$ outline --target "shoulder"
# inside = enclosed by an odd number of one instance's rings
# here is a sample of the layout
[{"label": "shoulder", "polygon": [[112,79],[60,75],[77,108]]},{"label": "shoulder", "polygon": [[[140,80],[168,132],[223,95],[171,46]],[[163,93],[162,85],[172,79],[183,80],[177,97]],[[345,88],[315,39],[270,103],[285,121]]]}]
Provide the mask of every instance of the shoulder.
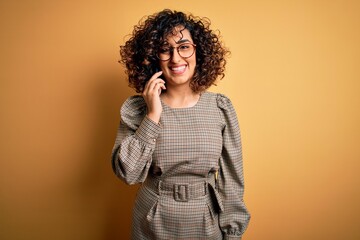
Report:
[{"label": "shoulder", "polygon": [[230,98],[223,94],[219,93],[217,93],[216,100],[217,98],[217,103],[219,108],[225,110],[229,110],[233,108],[233,105],[230,99]]},{"label": "shoulder", "polygon": [[127,119],[131,120],[131,119],[135,120],[135,119],[140,117],[143,118],[143,117],[146,113],[146,104],[144,98],[140,95],[135,95],[126,99],[122,106],[120,111],[121,117],[123,120]]},{"label": "shoulder", "polygon": [[204,95],[206,95],[207,101],[208,102],[212,102],[216,103],[216,105],[220,110],[224,111],[233,109],[233,105],[230,99],[230,98],[223,94],[219,93],[209,92],[205,92]]},{"label": "shoulder", "polygon": [[147,106],[146,105],[144,98],[140,95],[135,95],[131,96],[125,100],[121,108],[123,109],[121,110],[143,110],[143,108]]},{"label": "shoulder", "polygon": [[213,100],[210,102],[214,102],[216,105],[217,111],[224,124],[229,123],[227,122],[237,121],[237,115],[234,107],[229,97],[223,94],[219,93],[212,93],[208,92],[208,97],[212,99]]}]

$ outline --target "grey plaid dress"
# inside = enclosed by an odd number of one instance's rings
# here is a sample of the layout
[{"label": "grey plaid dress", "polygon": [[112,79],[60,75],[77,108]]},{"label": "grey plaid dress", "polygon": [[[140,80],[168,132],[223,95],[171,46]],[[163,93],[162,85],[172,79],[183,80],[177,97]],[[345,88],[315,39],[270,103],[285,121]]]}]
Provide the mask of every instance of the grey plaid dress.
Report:
[{"label": "grey plaid dress", "polygon": [[163,110],[159,125],[146,117],[146,104],[142,96],[133,96],[127,99],[121,108],[121,119],[112,155],[112,166],[117,176],[129,184],[142,183],[136,198],[133,214],[132,239],[138,240],[153,239],[159,240],[166,239],[240,239],[248,224],[250,216],[243,201],[243,193],[244,187],[240,133],[235,111],[230,101],[226,96],[209,92],[204,92],[195,106],[187,108],[171,108],[162,102]]}]

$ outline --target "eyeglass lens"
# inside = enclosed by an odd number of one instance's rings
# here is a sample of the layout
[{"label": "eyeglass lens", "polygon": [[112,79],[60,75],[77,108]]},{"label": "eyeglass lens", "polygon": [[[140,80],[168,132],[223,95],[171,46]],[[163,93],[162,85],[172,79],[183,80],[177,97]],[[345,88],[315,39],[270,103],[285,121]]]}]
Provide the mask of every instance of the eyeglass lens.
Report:
[{"label": "eyeglass lens", "polygon": [[183,58],[188,58],[192,56],[194,52],[195,48],[195,47],[193,44],[189,43],[184,43],[186,44],[182,44],[176,47],[171,47],[165,46],[160,49],[158,55],[159,59],[165,61],[170,59],[172,54],[173,54],[174,49],[176,49],[179,55]]}]

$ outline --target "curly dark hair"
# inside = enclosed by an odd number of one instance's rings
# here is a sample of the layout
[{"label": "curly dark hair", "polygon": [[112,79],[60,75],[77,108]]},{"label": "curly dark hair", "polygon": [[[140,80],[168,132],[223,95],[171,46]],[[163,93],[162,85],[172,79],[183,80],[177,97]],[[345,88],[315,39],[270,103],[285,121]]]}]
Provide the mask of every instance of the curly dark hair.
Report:
[{"label": "curly dark hair", "polygon": [[213,85],[218,78],[222,79],[225,75],[226,56],[230,53],[223,45],[220,40],[219,31],[215,32],[210,29],[210,20],[206,18],[195,17],[191,14],[187,15],[182,12],[167,9],[149,16],[144,20],[140,20],[139,24],[135,26],[132,34],[130,38],[120,49],[121,60],[119,62],[125,65],[130,87],[134,88],[138,93],[142,92],[146,83],[151,77],[155,73],[160,69],[159,60],[157,56],[158,51],[166,41],[166,37],[174,31],[175,27],[183,27],[189,31],[193,40],[196,45],[196,65],[195,72],[190,84],[191,87],[194,92],[201,92]]}]

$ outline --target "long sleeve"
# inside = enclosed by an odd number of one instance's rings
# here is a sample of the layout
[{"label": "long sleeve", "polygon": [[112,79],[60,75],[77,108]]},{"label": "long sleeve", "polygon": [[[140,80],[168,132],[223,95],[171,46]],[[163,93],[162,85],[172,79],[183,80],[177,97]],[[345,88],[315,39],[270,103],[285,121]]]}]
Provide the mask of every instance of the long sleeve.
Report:
[{"label": "long sleeve", "polygon": [[152,154],[155,148],[156,140],[161,128],[159,124],[157,124],[148,118],[146,116],[146,104],[144,100],[141,96],[134,96],[127,99],[122,106],[120,114],[121,115],[121,119],[112,153],[112,166],[115,173],[118,177],[127,183],[132,184],[143,182],[146,178],[152,161]]},{"label": "long sleeve", "polygon": [[243,167],[242,158],[242,150],[239,126],[236,113],[230,100],[223,95],[219,94],[217,98],[217,101],[221,116],[224,122],[223,135],[223,149],[219,164],[220,168],[218,178],[217,187],[223,203],[224,211],[220,212],[219,218],[221,230],[222,230],[226,239],[240,239],[247,227],[250,219],[250,215],[243,201],[244,187]]}]

